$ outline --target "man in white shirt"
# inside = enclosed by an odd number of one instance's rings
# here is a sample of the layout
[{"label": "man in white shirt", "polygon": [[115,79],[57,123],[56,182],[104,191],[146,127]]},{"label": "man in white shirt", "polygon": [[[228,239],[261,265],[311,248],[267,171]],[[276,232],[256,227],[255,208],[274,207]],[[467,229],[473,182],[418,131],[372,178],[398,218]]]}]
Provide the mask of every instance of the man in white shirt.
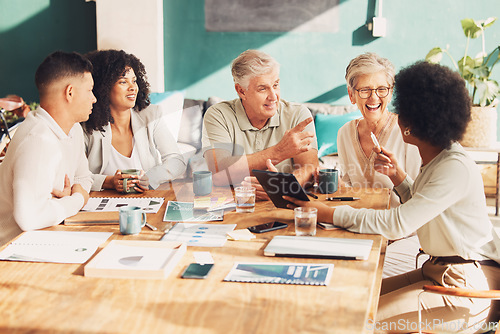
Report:
[{"label": "man in white shirt", "polygon": [[5,159],[0,165],[0,246],[24,231],[39,229],[59,224],[66,218],[77,213],[87,202],[92,181],[84,149],[83,131],[79,123],[88,119],[96,99],[93,93],[92,64],[78,53],[67,53],[58,51],[51,54],[41,63],[35,75],[35,80],[40,96],[40,108],[30,112],[18,129],[9,146]]}]

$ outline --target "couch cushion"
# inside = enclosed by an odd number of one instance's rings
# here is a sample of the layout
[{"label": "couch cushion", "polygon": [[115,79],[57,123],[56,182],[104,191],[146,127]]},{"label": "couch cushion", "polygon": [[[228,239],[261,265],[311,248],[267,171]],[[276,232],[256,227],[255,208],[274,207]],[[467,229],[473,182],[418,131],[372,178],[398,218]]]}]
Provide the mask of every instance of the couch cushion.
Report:
[{"label": "couch cushion", "polygon": [[325,115],[320,113],[316,114],[315,119],[315,123],[316,133],[318,144],[318,156],[321,157],[330,154],[337,153],[337,133],[340,128],[346,123],[357,118],[362,117],[360,110],[341,115]]},{"label": "couch cushion", "polygon": [[180,128],[178,142],[188,144],[194,147],[198,150],[201,149],[202,144],[201,141],[202,131],[203,115],[210,106],[223,100],[217,97],[210,97],[207,101],[191,99],[186,98],[184,101],[184,110],[183,110]]},{"label": "couch cushion", "polygon": [[161,93],[150,93],[150,100],[152,104],[156,104],[160,106],[166,120],[168,128],[176,141],[178,141],[182,115],[183,113],[184,91],[168,91]]},{"label": "couch cushion", "polygon": [[301,103],[309,109],[314,118],[317,114],[332,115],[341,115],[352,112],[356,111],[357,109],[356,105],[333,105],[326,103]]},{"label": "couch cushion", "polygon": [[198,151],[201,147],[201,138],[202,126],[203,114],[205,107],[206,102],[202,100],[184,99],[184,109],[182,113],[182,117],[180,127],[178,142],[188,144],[195,148]]}]

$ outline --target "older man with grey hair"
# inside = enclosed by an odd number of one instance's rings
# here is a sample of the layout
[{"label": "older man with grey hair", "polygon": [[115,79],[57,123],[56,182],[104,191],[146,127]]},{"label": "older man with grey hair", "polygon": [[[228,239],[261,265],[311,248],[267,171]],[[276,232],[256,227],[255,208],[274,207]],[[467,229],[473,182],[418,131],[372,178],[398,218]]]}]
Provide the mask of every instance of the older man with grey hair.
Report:
[{"label": "older man with grey hair", "polygon": [[254,177],[249,177],[252,169],[267,169],[293,173],[301,184],[305,185],[312,180],[312,175],[318,166],[317,145],[313,120],[310,112],[306,107],[280,99],[280,65],[275,59],[262,51],[248,50],[239,55],[232,63],[232,75],[239,98],[219,103],[209,108],[204,116],[202,141],[204,149],[204,156],[210,169],[214,174],[215,185],[234,184],[243,181],[257,185],[257,197],[266,198],[265,194]]}]

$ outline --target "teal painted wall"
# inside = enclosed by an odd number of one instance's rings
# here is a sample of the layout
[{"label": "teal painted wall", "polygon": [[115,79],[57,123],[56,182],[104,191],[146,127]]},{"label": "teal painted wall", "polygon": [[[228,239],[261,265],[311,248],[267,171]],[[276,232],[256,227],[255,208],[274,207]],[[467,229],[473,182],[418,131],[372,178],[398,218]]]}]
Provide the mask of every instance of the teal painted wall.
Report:
[{"label": "teal painted wall", "polygon": [[82,0],[0,0],[0,98],[9,94],[16,94],[22,96],[27,102],[38,101],[38,96],[34,81],[34,74],[38,66],[47,55],[56,50],[84,52],[96,49],[96,32],[95,3]]},{"label": "teal painted wall", "polygon": [[[465,47],[465,38],[462,34],[460,20],[466,17],[481,19],[491,16],[500,16],[500,0],[384,0],[383,15],[388,21],[387,38],[372,38],[364,26],[375,14],[375,0],[339,0],[339,31],[334,33],[236,33],[206,32],[204,28],[204,0],[164,0],[165,62],[165,77],[166,90],[185,89],[188,97],[204,99],[212,95],[227,99],[235,97],[229,66],[231,61],[241,52],[250,48],[261,49],[273,55],[282,65],[281,77],[283,98],[300,102],[309,101],[348,104],[344,79],[345,68],[351,58],[365,51],[372,51],[390,59],[398,69],[423,58],[431,47],[450,45],[450,51],[459,59]],[[46,55],[55,50],[86,52],[96,48],[95,3],[82,0],[0,0],[0,97],[13,93],[23,96],[27,101],[37,101],[37,95],[33,80],[35,69]],[[487,51],[500,43],[500,22],[496,22],[486,33]],[[479,52],[479,41],[472,41],[471,50]],[[495,69],[494,77],[500,81],[500,66]]]},{"label": "teal painted wall", "polygon": [[[164,0],[165,49],[165,74],[166,90],[185,89],[188,97],[204,99],[212,95],[227,99],[236,97],[230,72],[230,62],[241,52],[250,48],[260,49],[274,56],[281,64],[281,76],[282,98],[299,102],[309,101],[348,104],[344,76],[346,67],[350,59],[361,53],[368,51],[375,52],[390,59],[394,64],[397,70],[423,58],[432,47],[450,45],[450,50],[457,60],[462,57],[466,41],[461,28],[460,20],[464,18],[484,19],[490,16],[500,17],[500,0],[384,0],[383,15],[387,20],[387,37],[373,38],[364,26],[374,15],[376,7],[375,0],[339,0],[339,31],[335,33],[253,33],[206,32],[204,28],[204,0]],[[487,52],[500,43],[500,20],[486,30]],[[474,40],[470,47],[474,55],[479,51],[479,40]],[[500,81],[500,64],[494,72],[494,77]],[[447,59],[444,64],[452,66]]]}]

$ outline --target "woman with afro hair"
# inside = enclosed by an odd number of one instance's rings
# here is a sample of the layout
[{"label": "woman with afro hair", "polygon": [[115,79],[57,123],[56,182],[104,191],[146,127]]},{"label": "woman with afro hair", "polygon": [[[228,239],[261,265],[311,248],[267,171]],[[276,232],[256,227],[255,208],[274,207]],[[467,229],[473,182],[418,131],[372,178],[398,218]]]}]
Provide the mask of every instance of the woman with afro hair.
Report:
[{"label": "woman with afro hair", "polygon": [[[425,292],[418,301],[423,285],[427,285],[488,290],[490,284],[500,277],[500,239],[494,230],[487,213],[482,177],[477,166],[458,142],[462,137],[470,118],[471,101],[463,79],[455,72],[444,66],[423,62],[419,62],[400,71],[395,78],[395,97],[394,106],[399,116],[398,122],[404,141],[417,147],[422,160],[420,172],[414,182],[395,160],[395,155],[384,147],[373,149],[378,154],[374,164],[376,170],[390,177],[402,202],[399,207],[385,210],[357,209],[347,206],[333,208],[319,201],[306,202],[287,197],[291,208],[295,206],[312,206],[318,208],[318,221],[329,222],[353,232],[379,234],[389,239],[401,238],[416,230],[422,248],[430,257],[421,268],[383,280],[376,321],[368,324],[376,332],[405,333],[417,331],[420,323],[424,332],[439,333],[454,332],[469,333],[481,329],[488,314],[490,301],[486,299],[474,299],[445,296]],[[418,307],[422,308],[422,318],[419,322]]]},{"label": "woman with afro hair", "polygon": [[[121,50],[103,50],[91,52],[85,55],[93,64],[94,94],[97,99],[90,117],[83,125],[86,136],[86,147],[90,170],[93,174],[94,183],[91,190],[114,189],[121,192],[132,187],[139,192],[147,190],[149,185],[156,189],[160,184],[176,178],[185,171],[186,165],[175,140],[169,131],[159,105],[151,105],[149,99],[149,87],[144,66],[138,58]],[[127,169],[141,169],[141,176],[122,174],[121,171]],[[123,184],[123,178],[131,178],[131,184]]]}]

